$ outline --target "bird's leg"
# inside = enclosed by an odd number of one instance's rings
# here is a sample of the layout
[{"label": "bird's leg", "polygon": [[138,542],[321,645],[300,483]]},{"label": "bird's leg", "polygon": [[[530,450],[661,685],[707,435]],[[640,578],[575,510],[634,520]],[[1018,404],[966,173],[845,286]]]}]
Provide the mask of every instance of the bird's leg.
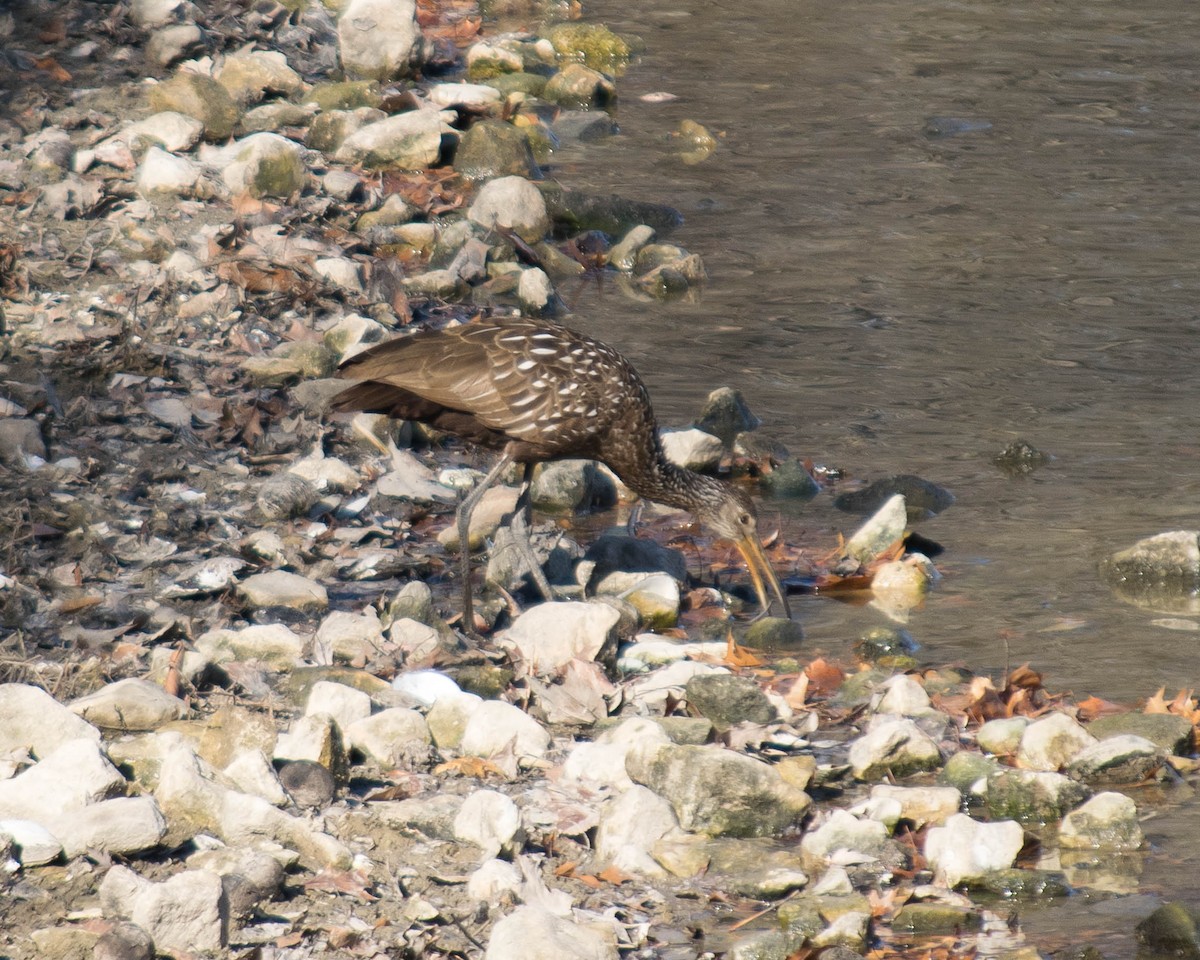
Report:
[{"label": "bird's leg", "polygon": [[485,493],[497,480],[512,463],[512,458],[506,451],[493,468],[459,504],[456,514],[456,521],[459,538],[460,556],[460,575],[463,590],[462,607],[463,628],[470,636],[477,636],[475,628],[471,580],[469,531],[471,514]]},{"label": "bird's leg", "polygon": [[519,495],[510,525],[513,541],[523,561],[529,569],[535,584],[548,602],[554,600],[554,594],[542,567],[533,549],[531,538],[532,521],[531,488],[534,464],[526,464]]}]

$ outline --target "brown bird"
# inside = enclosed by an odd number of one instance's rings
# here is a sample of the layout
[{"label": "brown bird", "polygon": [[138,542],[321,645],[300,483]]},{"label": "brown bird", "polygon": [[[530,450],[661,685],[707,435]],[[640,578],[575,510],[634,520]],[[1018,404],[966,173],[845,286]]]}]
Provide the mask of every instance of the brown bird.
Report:
[{"label": "brown bird", "polygon": [[514,518],[514,537],[546,598],[551,591],[530,547],[527,534],[528,495],[534,464],[557,459],[580,458],[602,461],[641,497],[692,512],[719,537],[732,541],[742,553],[764,614],[770,607],[766,583],[789,617],[789,606],[758,536],[756,512],[748,494],[721,481],[672,464],[665,456],[648,393],[636,371],[616,350],[590,337],[556,324],[521,318],[483,320],[437,331],[424,331],[375,346],[344,361],[336,376],[359,381],[334,397],[330,406],[337,411],[368,411],[420,422],[480,445],[504,451],[498,463],[460,504],[457,516],[463,578],[464,626],[473,628],[468,542],[469,516],[484,492],[513,462],[525,465],[524,480]]}]

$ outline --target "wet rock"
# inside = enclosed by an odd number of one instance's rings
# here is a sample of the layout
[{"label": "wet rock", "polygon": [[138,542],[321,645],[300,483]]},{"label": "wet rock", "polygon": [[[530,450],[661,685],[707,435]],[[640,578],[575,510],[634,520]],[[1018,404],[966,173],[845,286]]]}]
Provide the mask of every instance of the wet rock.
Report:
[{"label": "wet rock", "polygon": [[[8,818],[0,820],[0,849],[7,851],[12,847],[16,848],[11,854],[24,867],[39,866],[56,860],[63,851],[63,846],[58,837],[40,823],[29,819]],[[4,857],[6,861],[10,858],[10,854],[6,852]]]},{"label": "wet rock", "polygon": [[550,129],[561,144],[576,142],[591,143],[608,138],[619,132],[619,127],[607,113],[601,111],[562,109],[554,119]]},{"label": "wet rock", "polygon": [[680,122],[676,132],[679,144],[682,148],[679,153],[680,158],[684,164],[695,165],[704,161],[716,150],[718,143],[717,139],[702,124],[690,119],[685,119]]},{"label": "wet rock", "polygon": [[361,127],[345,136],[334,156],[337,161],[349,164],[359,164],[370,169],[396,168],[416,170],[431,166],[441,153],[443,137],[456,135],[449,122],[454,118],[452,112],[425,109],[392,116]]},{"label": "wet rock", "polygon": [[878,510],[896,495],[903,496],[909,521],[935,515],[943,511],[954,503],[955,498],[950,492],[931,482],[912,475],[897,475],[876,481],[866,488],[841,494],[834,501],[836,507],[843,511],[857,513],[870,513]]},{"label": "wet rock", "polygon": [[161,883],[154,883],[140,877],[127,867],[117,865],[110,868],[99,887],[101,905],[106,916],[129,920],[148,933],[159,951],[214,951],[225,948],[228,938],[229,917],[220,876],[205,870],[186,870]]},{"label": "wet rock", "polygon": [[759,483],[764,493],[772,497],[783,499],[804,500],[813,499],[820,491],[820,487],[802,463],[794,460],[787,460],[775,468],[761,475]]},{"label": "wet rock", "polygon": [[197,650],[214,662],[219,663],[231,660],[261,660],[282,669],[289,669],[298,663],[303,653],[304,641],[285,625],[277,624],[251,625],[241,629],[218,629],[209,631],[198,638],[195,643]]},{"label": "wet rock", "polygon": [[986,799],[988,815],[995,819],[1011,819],[1024,823],[1049,823],[1058,820],[1068,811],[1083,802],[1092,792],[1088,787],[1057,773],[1002,768],[989,776]]},{"label": "wet rock", "polygon": [[1186,755],[1191,746],[1192,728],[1187,718],[1172,714],[1127,713],[1098,718],[1088,723],[1087,730],[1100,740],[1123,734],[1130,734],[1148,739],[1170,755]]},{"label": "wet rock", "polygon": [[595,230],[611,235],[622,235],[637,225],[649,225],[660,235],[669,233],[682,225],[683,217],[679,211],[666,205],[637,201],[616,195],[597,195],[560,187],[554,184],[543,184],[543,194],[548,212],[557,226],[567,233],[574,234]]},{"label": "wet rock", "polygon": [[529,180],[516,176],[508,176],[489,181],[480,189],[467,214],[470,220],[488,229],[504,228],[512,230],[528,243],[541,239],[549,228],[550,223],[545,201],[541,192]]},{"label": "wet rock", "polygon": [[[98,729],[69,710],[38,686],[13,683],[0,684],[0,715],[5,719],[0,725],[0,756],[15,757],[27,749],[37,758],[44,758],[66,743],[76,739],[98,741],[102,738]],[[15,762],[6,759],[0,762],[0,783],[12,776],[16,768]]]},{"label": "wet rock", "polygon": [[747,628],[743,641],[745,645],[757,650],[775,651],[796,649],[805,638],[802,623],[782,617],[771,617],[767,616],[756,621]]},{"label": "wet rock", "polygon": [[1141,783],[1151,778],[1166,762],[1165,755],[1154,743],[1144,738],[1133,735],[1122,735],[1095,742],[1074,756],[1067,767],[1067,773],[1072,777],[1088,783],[1129,784]]},{"label": "wet rock", "polygon": [[1049,462],[1053,458],[1038,449],[1027,441],[1018,439],[1010,443],[998,454],[994,457],[992,462],[1004,472],[1011,476],[1023,476],[1030,473]]},{"label": "wet rock", "polygon": [[911,655],[916,652],[919,646],[907,630],[900,630],[894,627],[874,627],[862,635],[854,646],[854,652],[868,662],[886,665],[896,660],[911,659]]},{"label": "wet rock", "polygon": [[418,711],[399,708],[389,708],[350,724],[345,730],[346,739],[350,746],[371,757],[385,769],[396,767],[410,768],[428,759],[431,735],[424,717]]},{"label": "wet rock", "polygon": [[886,776],[903,777],[913,773],[934,769],[940,764],[941,757],[938,745],[910,719],[899,719],[880,723],[862,736],[851,742],[848,756],[855,778],[868,781],[880,779]]},{"label": "wet rock", "polygon": [[593,460],[556,460],[550,463],[540,464],[534,473],[533,484],[529,492],[530,500],[537,509],[551,512],[558,511],[573,512],[613,506],[617,501],[617,491],[611,474]]},{"label": "wet rock", "polygon": [[665,430],[661,432],[662,445],[667,459],[679,466],[701,472],[712,470],[718,465],[724,453],[724,446],[719,438],[695,428],[684,430]]},{"label": "wet rock", "polygon": [[966,881],[978,880],[989,873],[1010,867],[1024,843],[1024,831],[1018,823],[1010,821],[982,823],[964,814],[956,814],[948,819],[945,825],[930,829],[926,836],[925,854],[938,882],[950,887]]},{"label": "wet rock", "polygon": [[956,788],[966,797],[983,797],[987,791],[988,778],[994,773],[1001,769],[997,761],[966,750],[956,753],[948,759],[939,775],[939,780]]},{"label": "wet rock", "polygon": [[216,81],[209,77],[182,70],[172,78],[151,88],[149,95],[150,108],[158,112],[169,111],[180,113],[198,120],[203,126],[203,138],[211,142],[221,142],[232,136],[240,115],[236,105],[225,89]]},{"label": "wet rock", "polygon": [[532,673],[551,677],[573,659],[596,660],[605,650],[614,651],[616,640],[615,630],[621,615],[607,604],[567,601],[540,604],[524,611],[504,634],[502,645],[513,652]]},{"label": "wet rock", "polygon": [[307,172],[303,159],[303,150],[299,145],[277,133],[255,133],[235,142],[223,150],[217,163],[221,167],[223,180],[227,188],[235,194],[245,193],[256,198],[272,197],[286,199],[299,191],[307,182]]},{"label": "wet rock", "polygon": [[154,729],[169,721],[180,719],[187,715],[187,706],[183,701],[167,693],[158,684],[136,678],[128,678],[108,685],[93,693],[72,701],[69,707],[73,713],[99,728],[123,731],[141,731]]},{"label": "wet rock", "polygon": [[[608,264],[615,269],[628,272],[634,268],[637,256],[643,247],[655,238],[655,229],[643,223],[632,227],[608,252]],[[721,388],[709,396],[708,402],[695,426],[724,440],[727,438],[722,430],[723,419],[709,423],[709,404],[713,404],[713,397],[730,388]],[[740,397],[738,391],[729,391],[736,394]]]},{"label": "wet rock", "polygon": [[961,905],[938,903],[908,903],[898,910],[892,920],[892,928],[918,936],[947,936],[980,929],[983,924],[983,915],[979,910]]},{"label": "wet rock", "polygon": [[1159,595],[1190,594],[1200,587],[1200,532],[1180,530],[1159,534],[1139,541],[1132,546],[1111,555],[1100,566],[1101,575],[1135,598],[1143,594]]},{"label": "wet rock", "polygon": [[217,78],[218,82],[226,89],[235,102],[244,107],[258,102],[269,94],[285,98],[299,97],[304,91],[305,84],[299,75],[289,65],[285,56],[278,51],[242,50],[232,54],[225,59]]},{"label": "wet rock", "polygon": [[976,735],[976,740],[980,748],[991,754],[1004,756],[1015,755],[1020,746],[1023,735],[1030,722],[1028,718],[1019,716],[990,720],[981,725]]},{"label": "wet rock", "polygon": [[750,679],[726,674],[697,675],[689,680],[685,688],[688,706],[713,722],[716,729],[727,729],[742,722],[765,724],[779,720],[776,709],[756,682]]},{"label": "wet rock", "polygon": [[465,60],[469,77],[473,80],[488,79],[502,74],[521,72],[524,68],[524,59],[518,51],[510,48],[501,42],[482,41],[473,44],[466,51]]},{"label": "wet rock", "polygon": [[471,843],[480,848],[485,859],[491,859],[503,852],[508,858],[519,852],[522,844],[521,816],[517,806],[507,795],[491,790],[477,790],[466,797],[454,821],[453,829],[455,838],[463,842]]},{"label": "wet rock", "polygon": [[1171,902],[1158,907],[1152,914],[1138,923],[1135,929],[1138,943],[1164,955],[1191,960],[1200,959],[1200,933],[1197,913],[1191,908],[1181,903]]},{"label": "wet rock", "polygon": [[560,960],[569,956],[575,960],[617,960],[618,954],[615,938],[603,936],[593,928],[582,926],[552,913],[543,907],[527,905],[498,920],[493,929],[485,955],[485,960]]},{"label": "wet rock", "polygon": [[612,597],[630,605],[637,613],[640,624],[650,630],[664,630],[674,626],[678,619],[681,602],[679,581],[667,573],[625,573],[618,571],[610,574],[594,586],[593,594],[599,597]]},{"label": "wet rock", "polygon": [[550,279],[544,271],[536,267],[520,271],[517,292],[518,299],[527,314],[536,315],[543,313],[554,304],[555,292]]},{"label": "wet rock", "polygon": [[634,781],[650,788],[670,802],[682,829],[711,836],[723,835],[744,837],[772,835],[801,820],[811,806],[811,800],[805,792],[788,784],[768,765],[749,757],[718,748],[669,745],[653,751],[631,752],[627,759],[627,771]]},{"label": "wet rock", "polygon": [[907,522],[907,516],[904,498],[898,494],[886,501],[882,507],[867,521],[859,528],[846,544],[843,553],[845,557],[860,564],[868,563],[893,546],[903,537]]},{"label": "wet rock", "polygon": [[460,749],[463,754],[488,757],[510,749],[514,751],[518,759],[539,759],[545,756],[550,744],[550,735],[538,722],[511,704],[495,701],[484,701],[471,712],[464,730]]},{"label": "wet rock", "polygon": [[338,21],[339,54],[342,65],[350,76],[383,81],[407,75],[425,59],[425,45],[416,19],[416,4],[411,0],[350,0],[343,9]]},{"label": "wet rock", "polygon": [[247,605],[256,609],[284,608],[307,613],[322,613],[328,608],[328,597],[325,588],[314,580],[285,571],[278,570],[254,575],[243,580],[238,586],[238,593]]},{"label": "wet rock", "polygon": [[1077,721],[1063,713],[1055,712],[1030,723],[1023,732],[1016,758],[1017,764],[1025,769],[1047,771],[1056,771],[1066,767],[1077,754],[1098,742]]},{"label": "wet rock", "polygon": [[1075,849],[1137,850],[1145,842],[1134,801],[1125,795],[1113,792],[1104,792],[1096,795],[1064,817],[1059,829],[1058,840],[1061,847]]},{"label": "wet rock", "polygon": [[632,52],[629,42],[602,24],[571,22],[557,24],[549,29],[545,35],[560,61],[580,62],[596,70],[619,72],[629,62]]},{"label": "wet rock", "polygon": [[573,63],[565,66],[548,80],[542,92],[542,99],[569,109],[592,110],[603,110],[616,103],[616,88],[612,81],[603,74],[582,64]]}]

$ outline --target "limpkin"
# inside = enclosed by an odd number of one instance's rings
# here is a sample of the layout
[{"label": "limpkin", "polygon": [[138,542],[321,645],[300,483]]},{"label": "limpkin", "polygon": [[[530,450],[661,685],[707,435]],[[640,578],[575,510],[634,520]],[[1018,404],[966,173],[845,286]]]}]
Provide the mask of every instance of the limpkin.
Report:
[{"label": "limpkin", "polygon": [[[524,464],[524,476],[514,520],[514,539],[532,561],[525,523],[516,524],[526,514],[533,467],[540,462],[570,457],[603,461],[640,497],[692,512],[719,537],[733,541],[744,558],[763,612],[770,608],[766,583],[790,617],[787,601],[758,536],[756,512],[748,495],[734,486],[671,463],[665,456],[647,389],[629,362],[610,346],[563,326],[524,318],[482,320],[436,331],[427,330],[379,344],[344,361],[337,376],[358,381],[332,398],[333,411],[367,411],[423,423],[486,447],[503,450],[499,462],[460,504],[457,514],[463,587],[463,626],[473,632],[468,535],[470,514],[485,492],[512,463]],[[535,560],[530,564],[539,585],[549,599],[549,588]]]}]

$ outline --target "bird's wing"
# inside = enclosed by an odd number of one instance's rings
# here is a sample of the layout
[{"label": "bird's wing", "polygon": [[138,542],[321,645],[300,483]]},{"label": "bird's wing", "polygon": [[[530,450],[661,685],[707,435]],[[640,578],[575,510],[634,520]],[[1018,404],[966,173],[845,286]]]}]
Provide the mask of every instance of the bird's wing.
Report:
[{"label": "bird's wing", "polygon": [[449,409],[469,413],[485,426],[519,439],[536,440],[553,414],[554,389],[538,376],[538,357],[529,355],[531,325],[474,323],[438,332],[424,332],[384,343],[349,359],[339,371],[339,377],[392,385]]}]

